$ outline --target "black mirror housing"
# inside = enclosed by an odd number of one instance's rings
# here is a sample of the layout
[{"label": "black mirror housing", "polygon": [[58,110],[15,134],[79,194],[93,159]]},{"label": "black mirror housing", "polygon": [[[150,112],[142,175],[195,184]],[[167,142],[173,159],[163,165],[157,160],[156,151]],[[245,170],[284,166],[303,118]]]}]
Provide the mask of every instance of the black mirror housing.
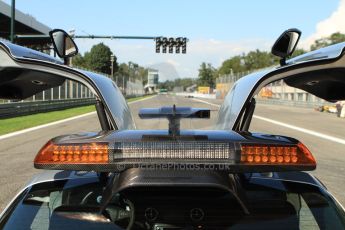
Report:
[{"label": "black mirror housing", "polygon": [[274,44],[271,51],[272,54],[281,58],[281,64],[285,66],[285,61],[287,57],[291,56],[295,49],[298,43],[301,36],[301,31],[295,28],[293,28],[285,31],[281,34]]},{"label": "black mirror housing", "polygon": [[55,29],[51,31],[50,30],[49,35],[52,41],[54,48],[55,51],[60,58],[66,58],[74,56],[78,53],[78,48],[77,46],[70,35],[68,35],[68,33],[63,30],[59,29]]}]

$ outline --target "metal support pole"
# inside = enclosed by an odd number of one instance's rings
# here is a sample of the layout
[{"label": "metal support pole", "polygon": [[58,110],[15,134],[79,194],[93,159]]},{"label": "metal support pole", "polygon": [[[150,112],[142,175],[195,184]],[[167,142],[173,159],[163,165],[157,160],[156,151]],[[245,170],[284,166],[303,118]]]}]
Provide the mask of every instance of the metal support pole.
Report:
[{"label": "metal support pole", "polygon": [[66,79],[65,84],[65,98],[63,99],[67,99],[68,95],[68,82]]},{"label": "metal support pole", "polygon": [[79,98],[79,83],[76,82],[75,85],[75,90],[76,88],[75,94],[75,98]]},{"label": "metal support pole", "polygon": [[143,90],[144,86],[143,81],[143,75],[141,75],[141,85],[140,94],[143,95]]},{"label": "metal support pole", "polygon": [[11,7],[11,22],[10,35],[10,39],[12,43],[14,43],[15,29],[15,0],[12,0]]},{"label": "metal support pole", "polygon": [[111,79],[114,80],[114,66],[115,56],[113,55],[110,56],[111,66],[110,65],[111,69]]},{"label": "metal support pole", "polygon": [[126,95],[125,84],[125,78],[123,74],[122,78],[123,82],[122,86],[123,84],[123,94]]},{"label": "metal support pole", "polygon": [[74,88],[73,81],[70,80],[69,83],[69,99],[70,99],[74,98],[74,94],[73,93],[74,89],[72,88]]},{"label": "metal support pole", "polygon": [[281,100],[285,100],[285,84],[283,80],[281,80],[280,84],[281,82]]},{"label": "metal support pole", "polygon": [[61,86],[59,86],[58,89],[58,98],[60,101],[61,97]]}]

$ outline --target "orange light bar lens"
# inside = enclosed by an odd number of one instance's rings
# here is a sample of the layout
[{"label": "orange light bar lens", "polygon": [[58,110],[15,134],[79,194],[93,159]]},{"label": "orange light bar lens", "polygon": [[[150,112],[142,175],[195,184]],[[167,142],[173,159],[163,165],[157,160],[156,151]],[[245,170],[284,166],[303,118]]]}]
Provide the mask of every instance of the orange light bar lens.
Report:
[{"label": "orange light bar lens", "polygon": [[88,164],[93,163],[97,164],[102,163],[108,163],[109,159],[108,152],[108,145],[103,143],[98,143],[76,144],[64,144],[66,145],[55,144],[50,141],[40,150],[36,157],[34,161],[35,164],[81,164],[85,163]]},{"label": "orange light bar lens", "polygon": [[280,146],[258,145],[241,145],[241,162],[251,164],[281,164],[292,165],[312,164],[316,165],[316,162],[310,151],[301,143],[296,144],[298,145],[292,146]]}]

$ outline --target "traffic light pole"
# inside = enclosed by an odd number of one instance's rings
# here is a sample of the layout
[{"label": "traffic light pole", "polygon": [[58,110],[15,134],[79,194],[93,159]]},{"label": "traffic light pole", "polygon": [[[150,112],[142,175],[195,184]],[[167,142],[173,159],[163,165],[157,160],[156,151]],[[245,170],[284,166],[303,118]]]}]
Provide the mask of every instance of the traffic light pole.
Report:
[{"label": "traffic light pole", "polygon": [[14,42],[15,26],[15,0],[12,0],[11,7],[11,22],[10,35],[10,39],[12,43]]},{"label": "traffic light pole", "polygon": [[[156,53],[160,53],[162,49],[162,53],[167,53],[167,48],[169,48],[169,53],[173,53],[173,49],[175,46],[175,53],[180,53],[180,49],[181,47],[181,53],[185,55],[187,48],[186,50],[188,40],[186,37],[170,38],[160,36],[156,37],[150,36],[114,36],[110,35],[110,36],[88,35],[74,35],[73,38],[76,39],[125,39],[154,40],[156,43]],[[16,35],[15,38],[20,40],[21,39],[46,39],[50,37],[47,35]]]},{"label": "traffic light pole", "polygon": [[[74,35],[73,38],[78,39],[131,39],[152,40],[156,40],[157,37],[149,36],[107,36],[89,35]],[[19,39],[38,39],[43,38],[41,39],[49,38],[49,36],[47,35],[16,35],[15,37]]]},{"label": "traffic light pole", "polygon": [[[152,40],[156,41],[156,53],[160,53],[161,48],[162,46],[162,52],[166,54],[167,47],[169,47],[169,53],[173,53],[173,49],[175,46],[175,52],[180,54],[180,46],[182,49],[182,53],[186,54],[186,48],[187,38],[169,38],[160,36],[156,37],[150,36],[111,36],[86,35],[73,35],[72,37],[75,39],[131,39],[148,40]],[[46,39],[50,37],[47,35],[15,35],[15,0],[12,0],[11,9],[11,18],[10,39],[13,44],[16,39]]]},{"label": "traffic light pole", "polygon": [[94,39],[139,39],[144,40],[142,39],[151,40],[155,40],[156,38],[157,37],[147,36],[105,36],[87,35],[76,35],[72,38],[76,38],[83,39],[81,38]]}]

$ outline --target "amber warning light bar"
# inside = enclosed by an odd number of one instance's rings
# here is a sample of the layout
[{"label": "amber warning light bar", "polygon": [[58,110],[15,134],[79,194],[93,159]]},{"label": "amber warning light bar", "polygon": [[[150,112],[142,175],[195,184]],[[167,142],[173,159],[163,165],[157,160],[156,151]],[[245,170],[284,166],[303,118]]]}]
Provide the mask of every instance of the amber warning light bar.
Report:
[{"label": "amber warning light bar", "polygon": [[53,169],[83,171],[112,172],[122,171],[128,168],[165,164],[174,165],[192,164],[199,167],[193,167],[199,169],[215,169],[224,170],[235,173],[238,172],[260,172],[283,171],[303,171],[316,169],[316,161],[308,149],[301,143],[285,145],[279,144],[260,144],[252,143],[197,141],[154,141],[119,142],[109,143],[100,142],[84,143],[54,143],[54,141],[49,141],[39,152],[34,161],[35,168],[46,169]]}]

